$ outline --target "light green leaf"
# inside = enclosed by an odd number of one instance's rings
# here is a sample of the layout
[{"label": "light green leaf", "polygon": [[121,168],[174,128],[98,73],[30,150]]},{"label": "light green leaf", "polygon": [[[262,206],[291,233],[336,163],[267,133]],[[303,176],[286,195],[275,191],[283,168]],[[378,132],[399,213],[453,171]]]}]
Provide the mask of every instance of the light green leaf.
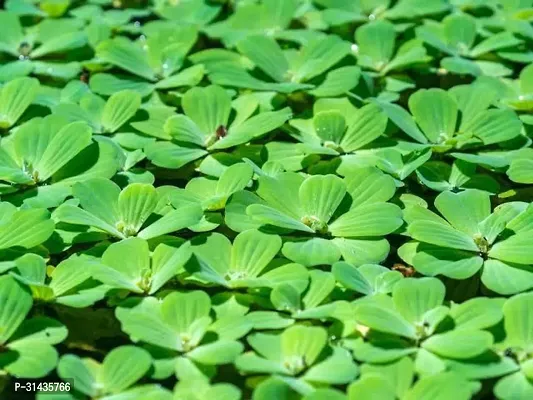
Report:
[{"label": "light green leaf", "polygon": [[433,143],[439,143],[450,138],[454,135],[456,128],[458,107],[454,99],[448,93],[441,89],[421,89],[409,97],[409,108],[416,121],[428,139]]},{"label": "light green leaf", "polygon": [[9,128],[14,125],[34,100],[37,95],[39,88],[39,82],[36,78],[20,77],[9,82],[0,88],[0,128]]},{"label": "light green leaf", "polygon": [[102,113],[102,125],[107,133],[113,133],[135,115],[141,104],[141,95],[133,90],[123,90],[112,95],[106,103]]},{"label": "light green leaf", "polygon": [[134,74],[151,81],[155,80],[155,75],[148,61],[148,58],[144,50],[138,45],[123,37],[118,37],[116,38],[103,41],[96,47],[96,55],[103,61],[109,63]]},{"label": "light green leaf", "polygon": [[330,219],[346,194],[346,187],[343,180],[333,175],[316,175],[308,178],[303,182],[299,189],[299,195],[302,211],[310,220],[318,220],[319,223],[326,224]]},{"label": "light green leaf", "polygon": [[152,363],[152,359],[150,355],[146,350],[132,346],[121,346],[110,351],[106,356],[102,364],[102,372],[103,383],[106,390],[112,393],[120,393],[131,386],[146,374]]},{"label": "light green leaf", "polygon": [[25,319],[32,306],[32,294],[12,277],[8,275],[0,276],[0,328],[0,343],[5,344]]},{"label": "light green leaf", "polygon": [[273,38],[266,36],[248,36],[238,43],[237,46],[238,50],[247,57],[258,67],[271,77],[274,81],[283,82],[288,78],[289,64],[282,50],[278,44]]},{"label": "light green leaf", "polygon": [[491,334],[485,331],[469,330],[464,329],[433,335],[422,343],[422,347],[440,356],[445,357],[459,359],[466,359],[478,356],[488,350],[492,345],[494,340]]},{"label": "light green leaf", "polygon": [[329,230],[333,236],[340,237],[369,237],[382,236],[390,233],[394,231],[402,225],[401,210],[398,206],[388,203],[377,203],[373,204],[369,204],[354,208],[342,215],[329,225]]}]

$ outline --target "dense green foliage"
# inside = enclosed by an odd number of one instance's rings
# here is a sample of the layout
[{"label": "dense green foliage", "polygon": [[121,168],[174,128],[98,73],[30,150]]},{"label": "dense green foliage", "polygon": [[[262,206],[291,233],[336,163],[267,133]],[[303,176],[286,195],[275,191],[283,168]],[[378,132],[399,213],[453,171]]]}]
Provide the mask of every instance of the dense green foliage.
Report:
[{"label": "dense green foliage", "polygon": [[0,17],[0,399],[14,400],[13,379],[73,380],[70,394],[36,394],[38,400],[457,400],[479,399],[532,400],[533,388],[533,0],[6,0]]}]

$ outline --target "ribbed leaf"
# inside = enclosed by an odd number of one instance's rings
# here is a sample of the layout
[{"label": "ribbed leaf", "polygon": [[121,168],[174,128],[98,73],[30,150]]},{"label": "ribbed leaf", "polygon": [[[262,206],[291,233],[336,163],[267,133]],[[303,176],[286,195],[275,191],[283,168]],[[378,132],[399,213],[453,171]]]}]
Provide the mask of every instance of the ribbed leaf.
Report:
[{"label": "ribbed leaf", "polygon": [[385,113],[376,104],[369,104],[358,110],[353,117],[353,121],[348,128],[340,144],[342,148],[345,152],[352,152],[370,143],[384,133],[386,128],[388,119]]},{"label": "ribbed leaf", "polygon": [[0,128],[8,128],[14,125],[24,112],[34,100],[37,95],[39,88],[39,81],[34,78],[21,77],[13,80],[4,85],[0,90]]},{"label": "ribbed leaf", "polygon": [[138,236],[147,240],[153,238],[194,226],[195,224],[199,223],[203,215],[202,207],[198,204],[185,204],[169,212],[153,223],[148,226],[138,233]]},{"label": "ribbed leaf", "polygon": [[281,248],[282,243],[280,236],[266,234],[256,230],[249,230],[239,234],[235,239],[231,253],[231,271],[239,271],[245,274],[245,277],[257,277],[261,272],[272,260],[277,254]]},{"label": "ribbed leaf", "polygon": [[53,137],[47,146],[41,158],[34,167],[38,172],[38,180],[45,181],[61,168],[74,158],[78,154],[91,143],[92,135],[92,130],[86,122],[73,122],[65,126],[58,132]]},{"label": "ribbed leaf", "polygon": [[123,90],[112,95],[106,103],[102,115],[102,125],[107,133],[113,133],[130,119],[134,116],[141,104],[141,97],[139,93],[131,90]]},{"label": "ribbed leaf", "polygon": [[382,236],[390,233],[394,231],[402,225],[401,209],[397,206],[389,203],[376,203],[361,206],[353,209],[342,215],[329,225],[329,230],[333,236],[342,237],[367,237]]},{"label": "ribbed leaf", "polygon": [[141,227],[156,208],[158,197],[155,188],[151,185],[139,183],[133,183],[125,188],[120,194],[118,200],[118,209],[121,221],[124,225],[123,229],[126,230],[132,234],[138,232]]},{"label": "ribbed leaf", "polygon": [[435,206],[439,211],[448,221],[456,229],[467,234],[472,237],[480,232],[478,225],[490,215],[491,211],[490,197],[488,193],[475,190],[467,190],[459,193],[447,192],[440,193],[435,200]]},{"label": "ribbed leaf", "polygon": [[489,257],[495,258],[503,261],[521,264],[533,264],[533,255],[531,251],[531,246],[533,246],[533,241],[532,232],[524,232],[512,236],[509,238],[501,242],[497,242],[488,253]]},{"label": "ribbed leaf", "polygon": [[355,37],[357,43],[359,47],[358,52],[359,64],[379,71],[393,58],[396,37],[394,25],[388,21],[382,20],[370,22],[364,25],[356,30]]},{"label": "ribbed leaf", "polygon": [[335,143],[340,143],[346,128],[346,121],[343,115],[339,111],[333,110],[328,111],[322,111],[316,114],[313,119],[313,124],[316,134],[324,141],[329,141]]},{"label": "ribbed leaf", "polygon": [[315,219],[324,224],[328,222],[342,201],[346,193],[346,187],[343,180],[333,175],[318,175],[307,178],[301,185],[299,191],[299,198],[303,213],[309,218]]},{"label": "ribbed leaf", "polygon": [[99,44],[96,50],[96,56],[105,62],[115,65],[120,68],[151,81],[155,80],[155,75],[148,61],[148,58],[144,50],[138,45],[123,37],[117,37],[117,38],[104,41]]},{"label": "ribbed leaf", "polygon": [[114,227],[120,217],[118,209],[118,200],[120,193],[120,188],[115,184],[107,179],[99,178],[95,178],[84,182],[80,182],[75,184],[72,189],[73,196],[79,200],[83,209],[104,221],[108,224]]},{"label": "ribbed leaf", "polygon": [[326,344],[327,338],[327,334],[326,330],[320,327],[308,327],[300,325],[295,325],[284,331],[281,335],[281,350],[284,359],[289,362],[296,358],[302,358],[305,364],[303,365],[312,366]]},{"label": "ribbed leaf", "polygon": [[391,310],[378,306],[370,304],[360,304],[355,309],[355,319],[361,324],[377,331],[383,332],[414,339],[416,336],[415,328],[404,319],[397,313]]},{"label": "ribbed leaf", "polygon": [[50,213],[45,209],[23,209],[15,212],[6,218],[0,221],[0,249],[6,249],[17,246],[28,248],[34,247],[46,241],[52,234],[54,230],[54,223],[50,218]]},{"label": "ribbed leaf", "polygon": [[253,174],[253,170],[251,166],[245,163],[239,163],[228,167],[220,177],[216,187],[216,194],[222,196],[228,196],[240,190],[244,190],[252,178]]},{"label": "ribbed leaf", "polygon": [[439,246],[476,252],[480,251],[472,238],[466,234],[454,229],[450,226],[431,221],[415,221],[409,225],[408,232],[414,239]]},{"label": "ribbed leaf", "polygon": [[444,300],[445,292],[445,288],[441,281],[435,278],[410,278],[402,280],[395,285],[393,291],[393,299],[395,307],[405,319],[414,324],[422,322],[424,316],[428,311],[432,310],[441,305]]},{"label": "ribbed leaf", "polygon": [[218,86],[209,86],[204,88],[196,87],[187,91],[182,100],[182,106],[186,114],[201,130],[206,136],[214,135],[220,126],[227,128],[229,116],[231,109],[231,99],[225,90]]},{"label": "ribbed leaf", "polygon": [[103,383],[106,390],[112,393],[120,393],[132,385],[145,375],[148,371],[152,363],[152,359],[150,355],[146,350],[132,346],[121,346],[110,351],[105,358],[102,364],[102,372]]},{"label": "ribbed leaf", "polygon": [[278,111],[266,112],[261,113],[252,117],[234,128],[230,128],[227,135],[209,148],[211,149],[224,149],[248,142],[265,134],[281,126],[292,116],[292,112],[290,108],[287,107]]},{"label": "ribbed leaf", "polygon": [[70,33],[62,34],[47,41],[41,44],[41,45],[31,52],[31,58],[39,58],[52,53],[58,53],[65,52],[82,47],[87,43],[87,38],[85,32],[72,32]]},{"label": "ribbed leaf", "polygon": [[281,48],[273,38],[265,36],[247,36],[246,38],[239,42],[237,46],[238,50],[251,60],[255,65],[261,69],[275,81],[282,82],[288,78],[287,74],[289,69],[289,65]]},{"label": "ribbed leaf", "polygon": [[456,127],[458,107],[454,99],[448,93],[441,89],[421,89],[409,97],[409,108],[416,121],[428,139],[433,143],[437,143],[450,138],[454,135]]},{"label": "ribbed leaf", "polygon": [[26,317],[32,306],[33,301],[30,291],[23,287],[12,277],[8,275],[0,276],[0,325],[2,329],[0,332],[0,344],[4,344],[13,334]]}]

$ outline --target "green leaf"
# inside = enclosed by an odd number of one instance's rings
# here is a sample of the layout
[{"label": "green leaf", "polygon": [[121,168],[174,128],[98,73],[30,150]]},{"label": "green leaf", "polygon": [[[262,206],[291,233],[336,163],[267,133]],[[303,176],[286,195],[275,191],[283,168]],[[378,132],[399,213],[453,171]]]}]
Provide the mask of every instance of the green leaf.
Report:
[{"label": "green leaf", "polygon": [[300,294],[297,289],[293,286],[289,284],[282,284],[277,286],[271,291],[270,295],[270,299],[275,308],[279,310],[285,310],[290,312],[294,312],[300,310],[301,304],[301,298]]},{"label": "green leaf", "polygon": [[148,297],[134,307],[128,308],[119,306],[116,310],[116,318],[120,321],[122,331],[129,335],[137,341],[141,340],[147,343],[166,348],[178,351],[182,349],[182,345],[176,338],[176,333],[169,324],[165,323],[162,319],[161,306],[155,298]]},{"label": "green leaf", "polygon": [[490,215],[491,211],[490,197],[488,193],[475,190],[467,190],[460,193],[444,192],[440,194],[435,200],[435,206],[439,211],[451,224],[455,228],[471,236],[474,236],[479,233],[478,225]]},{"label": "green leaf", "polygon": [[182,101],[182,106],[186,115],[198,126],[205,136],[214,135],[220,126],[227,127],[229,116],[231,109],[231,99],[225,90],[218,86],[211,85],[205,88],[197,87],[191,89],[184,94]]},{"label": "green leaf", "polygon": [[298,220],[294,219],[271,207],[260,204],[251,204],[246,209],[246,214],[251,216],[255,220],[264,224],[269,224],[293,230],[298,230],[306,232],[314,233],[314,230]]},{"label": "green leaf", "polygon": [[420,143],[424,144],[428,143],[428,140],[422,131],[418,127],[416,123],[414,118],[404,109],[398,105],[386,102],[378,101],[376,102],[383,110],[390,120],[396,124],[401,130],[414,139]]},{"label": "green leaf", "polygon": [[141,95],[133,90],[122,90],[124,91],[117,92],[112,95],[106,103],[102,113],[102,125],[107,133],[113,133],[135,115],[141,104]]},{"label": "green leaf", "polygon": [[220,177],[216,189],[217,194],[221,196],[229,196],[238,191],[245,189],[251,180],[253,175],[253,169],[247,164],[243,163],[239,163],[228,167]]},{"label": "green leaf", "polygon": [[203,212],[200,204],[193,203],[195,204],[185,204],[176,208],[176,209],[169,212],[150,225],[143,229],[138,234],[138,236],[147,240],[150,239],[193,226],[200,222],[203,215]]},{"label": "green leaf", "polygon": [[345,348],[335,347],[332,355],[308,370],[302,378],[309,382],[325,383],[334,385],[339,384],[345,384],[354,380],[358,372],[358,369],[350,353]]},{"label": "green leaf", "polygon": [[345,66],[333,70],[327,73],[323,82],[314,89],[310,90],[309,93],[317,97],[333,97],[341,95],[356,87],[359,81],[361,72],[358,66]]},{"label": "green leaf", "polygon": [[92,133],[91,128],[84,122],[73,122],[65,126],[56,134],[51,139],[43,153],[42,156],[35,166],[35,168],[38,172],[38,180],[45,181],[70,161],[91,143]]},{"label": "green leaf", "polygon": [[377,305],[367,304],[358,304],[355,309],[355,317],[358,323],[380,332],[388,333],[412,339],[416,339],[416,332],[414,327],[400,315],[397,313]]},{"label": "green leaf", "polygon": [[495,325],[503,319],[502,302],[498,299],[493,299],[482,297],[474,298],[460,304],[453,304],[450,313],[456,325],[456,329],[485,329]]},{"label": "green leaf", "polygon": [[195,326],[195,322],[208,317],[211,306],[211,301],[208,295],[202,291],[195,291],[186,293],[173,292],[166,297],[161,306],[161,314],[164,321],[178,333],[189,333],[194,334]]},{"label": "green leaf", "polygon": [[524,232],[512,236],[507,239],[497,243],[491,248],[488,254],[490,257],[498,259],[502,261],[521,264],[533,264],[533,256],[530,251],[532,243],[531,236],[531,232]]},{"label": "green leaf", "polygon": [[216,141],[213,145],[209,147],[210,150],[219,149],[224,149],[248,142],[278,128],[291,118],[292,112],[290,108],[286,107],[278,111],[264,112],[254,116],[235,127],[232,126],[226,136],[220,140]]},{"label": "green leaf", "polygon": [[347,186],[348,191],[352,198],[351,207],[353,209],[359,206],[387,201],[392,198],[396,190],[396,184],[392,177],[385,174],[375,167],[359,167],[347,169],[343,174],[345,182]]},{"label": "green leaf", "polygon": [[346,129],[346,121],[342,113],[336,110],[330,110],[326,111],[322,111],[316,114],[313,119],[313,125],[316,133],[323,141],[327,142],[327,141],[339,144]]},{"label": "green leaf", "polygon": [[385,235],[394,231],[402,225],[401,210],[398,206],[388,203],[376,203],[374,204],[369,204],[354,208],[342,215],[329,225],[329,230],[333,236],[340,237],[372,237]]},{"label": "green leaf", "polygon": [[45,209],[25,209],[6,214],[0,221],[0,249],[6,249],[11,247],[18,246],[26,248],[30,248],[41,244],[51,236],[54,230],[54,223],[50,218],[50,213]]},{"label": "green leaf", "polygon": [[308,267],[312,267],[318,265],[330,265],[338,261],[341,256],[340,252],[333,242],[322,238],[313,238],[305,241],[289,242],[285,242],[282,249],[282,252],[284,256],[293,261]]},{"label": "green leaf", "polygon": [[5,344],[25,319],[32,306],[32,297],[29,291],[23,287],[11,276],[5,275],[0,277],[0,325],[2,328],[0,331],[0,343]]},{"label": "green leaf", "polygon": [[190,247],[187,243],[182,245],[178,249],[163,243],[157,246],[152,255],[152,274],[149,294],[152,294],[156,292],[167,282],[180,272],[184,265],[190,258],[192,253]]},{"label": "green leaf", "polygon": [[113,244],[107,248],[102,257],[102,263],[107,267],[99,266],[94,266],[92,276],[104,283],[114,287],[127,289],[141,294],[142,290],[137,285],[138,281],[140,282],[143,272],[149,270],[150,264],[148,244],[140,238],[130,238],[129,239]]},{"label": "green leaf", "polygon": [[123,37],[116,37],[118,38],[103,41],[96,47],[96,55],[103,61],[109,63],[134,74],[151,81],[155,80],[155,75],[148,61],[148,58],[144,50],[138,45]]},{"label": "green leaf", "polygon": [[24,37],[21,24],[19,20],[19,16],[14,13],[3,11],[0,14],[0,50],[8,52],[14,55],[17,53],[17,47]]},{"label": "green leaf", "polygon": [[97,383],[93,372],[87,364],[88,364],[76,355],[68,354],[61,357],[57,366],[58,374],[62,379],[73,379],[73,384],[76,390],[80,391],[80,392],[89,396],[94,396],[97,392]]},{"label": "green leaf", "polygon": [[515,399],[526,399],[533,396],[533,385],[531,385],[531,381],[521,372],[516,372],[503,378],[498,381],[494,388],[495,395],[500,399],[508,400]]},{"label": "green leaf", "polygon": [[440,356],[445,357],[459,359],[466,359],[478,356],[488,350],[493,345],[493,337],[489,332],[473,330],[464,330],[463,329],[434,335],[423,342],[422,347]]},{"label": "green leaf", "polygon": [[138,92],[142,97],[147,96],[153,92],[154,88],[153,84],[139,78],[133,78],[133,77],[126,79],[120,77],[112,74],[102,73],[98,73],[91,76],[89,84],[92,91],[97,94],[106,96],[110,96],[117,92],[125,90],[132,90]]},{"label": "green leaf", "polygon": [[235,239],[231,252],[231,265],[230,267],[232,271],[239,271],[251,277],[257,277],[262,271],[278,253],[282,246],[282,242],[280,236],[266,234],[256,230],[249,230],[239,234]]},{"label": "green leaf", "polygon": [[196,65],[185,69],[180,72],[162,80],[156,83],[155,87],[158,89],[173,89],[179,87],[188,86],[192,87],[198,85],[204,77],[205,71],[205,67],[202,65]]},{"label": "green leaf", "polygon": [[281,350],[283,358],[287,363],[292,364],[297,370],[299,367],[299,363],[304,362],[303,365],[312,366],[326,344],[327,338],[327,332],[322,327],[309,327],[301,325],[295,325],[285,330],[281,335]]},{"label": "green leaf", "polygon": [[394,286],[393,293],[393,299],[395,307],[405,319],[412,323],[418,323],[422,322],[426,313],[441,305],[444,299],[445,293],[445,287],[443,283],[435,278],[408,278],[400,281]]},{"label": "green leaf", "polygon": [[491,109],[479,114],[471,120],[469,124],[465,124],[464,129],[466,133],[470,133],[474,136],[482,140],[485,145],[489,145],[514,139],[520,135],[522,130],[522,123],[515,113],[510,110],[493,110]]},{"label": "green leaf", "polygon": [[54,53],[58,53],[65,52],[82,47],[86,44],[87,40],[85,33],[81,32],[71,32],[69,33],[61,34],[58,36],[41,43],[42,44],[30,53],[31,57],[35,59]]},{"label": "green leaf", "polygon": [[355,38],[358,45],[358,56],[360,65],[379,71],[393,58],[396,36],[394,26],[391,22],[381,20],[370,22],[357,29],[355,34]]},{"label": "green leaf", "polygon": [[288,78],[289,64],[281,48],[273,38],[266,36],[247,36],[246,38],[240,41],[237,45],[238,50],[252,61],[256,66],[260,68],[275,81],[282,82]]},{"label": "green leaf", "polygon": [[533,303],[533,294],[528,293],[515,296],[507,300],[503,307],[505,331],[506,331],[506,341],[509,345],[524,348],[530,348],[533,343],[533,319],[530,312],[528,311]]},{"label": "green leaf", "polygon": [[408,391],[405,400],[446,400],[452,398],[456,400],[467,400],[471,398],[471,389],[467,382],[463,380],[460,376],[450,372],[446,372],[427,377],[420,380]]},{"label": "green leaf", "polygon": [[102,372],[103,383],[106,390],[112,393],[119,393],[128,388],[144,376],[149,369],[152,363],[152,359],[150,355],[146,350],[132,346],[121,346],[110,351],[106,356],[102,364]]},{"label": "green leaf", "polygon": [[[26,341],[22,340],[10,344],[8,348],[12,351],[16,352],[16,360],[5,366],[5,370],[11,375],[23,378],[41,378],[47,375],[53,370],[57,363],[58,355],[55,349],[48,344],[37,341]],[[0,360],[0,365],[4,363]]]},{"label": "green leaf", "polygon": [[158,198],[156,190],[152,185],[138,183],[134,183],[127,186],[120,194],[118,200],[118,211],[120,216],[120,220],[123,225],[121,230],[128,235],[137,233],[155,209],[157,204]]},{"label": "green leaf", "polygon": [[244,348],[243,344],[237,341],[221,340],[216,341],[216,342],[200,346],[188,353],[188,357],[196,361],[205,365],[214,365],[232,363],[243,350]]},{"label": "green leaf", "polygon": [[455,132],[456,128],[458,108],[456,102],[448,93],[441,89],[421,89],[409,97],[409,108],[416,121],[428,139],[433,143],[437,143],[452,138]]},{"label": "green leaf", "polygon": [[352,152],[361,148],[372,142],[383,134],[387,125],[387,116],[376,104],[369,104],[356,111],[352,121],[340,143],[340,145],[345,152]]},{"label": "green leaf", "polygon": [[497,293],[507,295],[515,294],[533,288],[533,271],[530,267],[522,265],[502,263],[501,261],[488,259],[484,264],[481,280],[486,287]]},{"label": "green leaf", "polygon": [[456,230],[450,226],[439,222],[418,220],[408,225],[408,232],[414,239],[440,246],[456,249],[478,252],[479,250],[476,244],[472,238],[466,234]]},{"label": "green leaf", "polygon": [[410,357],[403,357],[398,361],[387,364],[363,364],[361,367],[361,371],[363,378],[368,377],[378,376],[385,379],[387,381],[381,383],[386,386],[389,384],[393,389],[393,390],[399,398],[403,397],[405,393],[412,385],[415,371],[414,370],[414,363]]},{"label": "green leaf", "polygon": [[324,225],[328,222],[343,199],[346,193],[346,187],[343,180],[333,175],[324,175],[322,176],[312,176],[306,179],[299,188],[299,197],[303,213],[309,218],[313,220],[317,220]]},{"label": "green leaf", "polygon": [[73,196],[77,198],[84,210],[96,216],[104,221],[108,224],[114,227],[116,222],[119,220],[118,199],[120,194],[120,189],[116,184],[106,179],[96,178],[87,181],[76,183],[72,188]]},{"label": "green leaf", "polygon": [[34,100],[37,95],[39,88],[39,81],[34,78],[20,77],[9,82],[0,88],[0,128],[6,129],[12,127],[19,119]]},{"label": "green leaf", "polygon": [[463,54],[469,50],[473,45],[477,34],[476,28],[476,19],[467,14],[457,14],[455,15],[451,15],[445,18],[443,22],[444,33],[445,33],[449,45],[450,45],[457,49],[459,53]]},{"label": "green leaf", "polygon": [[378,397],[381,400],[395,400],[396,397],[393,389],[384,377],[377,375],[369,375],[365,376],[348,386],[348,396],[349,400],[371,400]]},{"label": "green leaf", "polygon": [[207,151],[197,148],[182,147],[170,142],[153,142],[148,144],[144,149],[145,154],[150,161],[157,166],[165,168],[176,169],[180,168],[185,165],[202,157],[207,154]]}]

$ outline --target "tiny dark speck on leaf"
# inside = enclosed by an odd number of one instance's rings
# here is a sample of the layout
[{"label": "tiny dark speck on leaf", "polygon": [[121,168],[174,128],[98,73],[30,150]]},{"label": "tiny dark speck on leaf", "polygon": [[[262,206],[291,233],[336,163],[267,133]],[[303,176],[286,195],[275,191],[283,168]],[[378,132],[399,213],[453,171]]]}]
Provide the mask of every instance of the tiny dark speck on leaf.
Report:
[{"label": "tiny dark speck on leaf", "polygon": [[90,75],[89,71],[88,71],[84,69],[81,73],[80,76],[80,81],[85,82],[83,83],[88,83],[89,81]]},{"label": "tiny dark speck on leaf", "polygon": [[216,129],[216,135],[219,140],[227,135],[227,131],[225,126],[221,125]]}]

